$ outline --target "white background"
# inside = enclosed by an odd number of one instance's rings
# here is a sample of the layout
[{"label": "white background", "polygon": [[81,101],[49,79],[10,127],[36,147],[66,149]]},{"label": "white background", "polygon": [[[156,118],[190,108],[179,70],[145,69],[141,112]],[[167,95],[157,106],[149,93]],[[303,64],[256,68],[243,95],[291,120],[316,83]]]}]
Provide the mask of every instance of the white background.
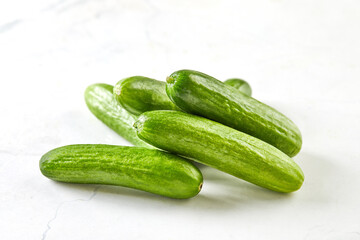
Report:
[{"label": "white background", "polygon": [[[0,239],[208,239],[328,239],[360,239],[360,96],[360,2],[356,0],[298,0],[294,1],[276,0],[236,1],[204,0],[197,1],[113,0],[18,0],[0,1]],[[265,190],[207,167],[201,167],[205,179],[203,191],[191,200],[174,200],[134,190],[119,187],[63,184],[54,182],[41,175],[38,164],[41,155],[53,148],[68,144],[91,143],[128,144],[90,114],[83,100],[83,92],[87,85],[98,82],[114,84],[122,78],[134,75],[142,75],[162,80],[172,72],[184,68],[199,70],[222,80],[232,77],[242,77],[252,85],[254,97],[276,108],[291,118],[301,129],[303,136],[303,149],[294,159],[305,172],[305,182],[300,190],[292,194],[284,195]]]}]

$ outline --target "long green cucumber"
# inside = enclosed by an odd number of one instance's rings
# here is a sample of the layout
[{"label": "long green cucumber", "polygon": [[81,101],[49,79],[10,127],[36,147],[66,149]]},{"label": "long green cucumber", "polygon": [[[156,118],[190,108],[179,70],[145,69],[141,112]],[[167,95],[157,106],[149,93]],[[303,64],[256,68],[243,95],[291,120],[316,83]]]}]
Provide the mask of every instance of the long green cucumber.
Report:
[{"label": "long green cucumber", "polygon": [[271,145],[256,138],[211,120],[201,117],[178,111],[156,111],[146,112],[139,116],[134,125],[140,138],[152,145],[170,152],[186,157],[217,169],[265,188],[280,192],[290,192],[298,190],[302,185],[304,178],[303,172],[300,168],[290,157]]},{"label": "long green cucumber", "polygon": [[85,144],[81,145],[70,145],[54,149],[43,155],[40,161],[40,169],[43,175],[53,180],[58,181],[72,183],[105,184],[122,186],[141,190],[173,198],[190,198],[198,194],[202,186],[203,178],[200,170],[188,161],[175,155],[158,150],[145,148],[95,144]]},{"label": "long green cucumber", "polygon": [[135,131],[132,126],[136,119],[136,117],[126,111],[125,109],[118,105],[113,96],[113,86],[107,84],[100,83],[96,84],[93,84],[87,87],[84,95],[86,103],[89,109],[96,117],[113,130],[128,141],[136,146],[146,147],[150,147],[150,146],[138,138]]},{"label": "long green cucumber", "polygon": [[244,94],[248,96],[251,96],[252,94],[252,90],[250,86],[245,80],[237,78],[230,78],[232,79],[227,79],[224,83],[235,88]]},{"label": "long green cucumber", "polygon": [[166,90],[169,97],[177,106],[187,112],[205,117],[221,123],[258,138],[276,147],[291,157],[296,155],[301,150],[302,140],[301,134],[297,126],[288,118],[273,108],[248,96],[212,77],[200,72],[189,70],[180,70],[170,75],[167,79],[167,83]]},{"label": "long green cucumber", "polygon": [[[176,110],[181,111],[169,98],[166,93],[166,83],[162,81],[140,76],[134,76],[132,77],[126,78],[119,81],[114,87],[114,94],[115,98],[120,105],[124,108],[131,113],[135,115],[139,115],[144,112],[148,111],[159,110]],[[227,84],[234,87],[245,94],[251,95],[251,89],[248,83],[243,80],[237,79],[233,79],[225,82]]]},{"label": "long green cucumber", "polygon": [[166,93],[166,83],[164,82],[149,78],[140,76],[134,76],[119,81],[114,87],[114,96],[118,103],[128,111],[135,115],[139,115],[144,112],[148,111],[164,109],[173,110],[180,110],[168,97]]}]

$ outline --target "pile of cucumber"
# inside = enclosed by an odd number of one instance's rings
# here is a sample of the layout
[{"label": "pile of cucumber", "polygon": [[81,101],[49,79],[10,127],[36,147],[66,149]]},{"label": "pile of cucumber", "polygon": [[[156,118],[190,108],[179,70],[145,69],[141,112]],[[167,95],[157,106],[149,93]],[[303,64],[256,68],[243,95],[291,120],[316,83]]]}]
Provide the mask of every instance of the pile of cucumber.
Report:
[{"label": "pile of cucumber", "polygon": [[251,88],[246,81],[239,79],[230,79],[223,82],[203,73],[190,70],[182,70],[172,73],[164,82],[141,76],[135,76],[121,80],[114,87],[107,84],[93,84],[85,90],[85,100],[88,107],[95,116],[125,139],[132,143],[134,147],[94,144],[69,145],[54,149],[43,155],[40,161],[40,171],[47,177],[56,181],[76,183],[109,184],[133,188],[173,198],[191,198],[199,193],[203,184],[202,172],[191,161],[196,161],[257,185],[274,191],[287,193],[299,190],[304,180],[304,174],[292,158],[300,151],[302,143],[301,133],[295,124],[288,118],[273,108],[251,97]]}]

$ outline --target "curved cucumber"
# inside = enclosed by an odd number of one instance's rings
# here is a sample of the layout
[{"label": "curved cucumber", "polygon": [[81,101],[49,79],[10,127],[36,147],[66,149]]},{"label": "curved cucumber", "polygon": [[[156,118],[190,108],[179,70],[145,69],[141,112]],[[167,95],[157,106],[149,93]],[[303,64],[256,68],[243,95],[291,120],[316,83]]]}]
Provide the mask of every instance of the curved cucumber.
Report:
[{"label": "curved cucumber", "polygon": [[178,111],[152,111],[141,114],[134,125],[139,137],[150,144],[173,153],[189,158],[255,184],[259,186],[280,192],[290,192],[298,190],[302,185],[304,178],[303,172],[297,164],[285,154],[276,148],[256,138],[216,122],[201,117]]},{"label": "curved cucumber", "polygon": [[153,79],[145,77],[139,76],[134,76],[119,81],[114,87],[114,94],[115,98],[119,104],[131,113],[135,115],[139,115],[144,112],[148,111],[165,109],[172,110],[180,110],[168,97],[166,93],[166,83]]},{"label": "curved cucumber", "polygon": [[[166,83],[162,81],[140,76],[135,76],[120,80],[114,87],[114,94],[115,98],[120,105],[124,108],[131,113],[135,115],[139,115],[144,112],[156,110],[176,110],[181,111],[169,98],[166,93]],[[230,79],[224,82],[229,85],[234,87],[245,94],[251,95],[251,89],[248,83],[243,80],[239,79]]]},{"label": "curved cucumber", "polygon": [[40,164],[40,169],[43,175],[53,180],[57,181],[73,183],[83,183],[115,185],[133,188],[169,197],[174,198],[189,198],[197,195],[202,186],[203,178],[201,172],[193,164],[182,158],[159,150],[143,148],[95,144],[71,145],[58,148],[50,151],[41,157]]},{"label": "curved cucumber", "polygon": [[290,156],[294,156],[300,151],[302,143],[301,133],[295,124],[289,119],[278,111],[255,99],[246,95],[216,79],[203,73],[190,70],[180,70],[170,75],[167,79],[167,83],[166,90],[169,97],[176,105],[185,111],[193,114],[200,115],[236,129],[260,139],[276,147],[285,153]]},{"label": "curved cucumber", "polygon": [[86,104],[91,112],[100,120],[116,132],[121,136],[136,146],[152,147],[138,138],[134,129],[133,128],[133,124],[137,118],[129,113],[124,109],[118,105],[113,96],[113,86],[106,84],[99,83],[88,86],[86,90],[84,95]]},{"label": "curved cucumber", "polygon": [[245,80],[237,78],[230,78],[232,79],[227,79],[224,83],[235,88],[241,92],[248,96],[251,96],[252,94],[252,90],[250,86]]}]

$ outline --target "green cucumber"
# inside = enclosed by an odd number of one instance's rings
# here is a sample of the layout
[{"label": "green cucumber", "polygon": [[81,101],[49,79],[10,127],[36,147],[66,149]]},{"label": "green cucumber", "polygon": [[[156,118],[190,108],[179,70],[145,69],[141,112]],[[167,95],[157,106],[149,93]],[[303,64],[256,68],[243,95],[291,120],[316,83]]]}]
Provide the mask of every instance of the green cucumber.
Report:
[{"label": "green cucumber", "polygon": [[297,126],[289,119],[278,111],[255,99],[246,95],[216,79],[203,73],[190,70],[180,70],[170,75],[167,79],[167,83],[166,90],[169,97],[176,105],[186,112],[206,117],[213,120],[258,138],[276,147],[291,157],[296,155],[301,150],[302,140],[301,134]]},{"label": "green cucumber", "polygon": [[[181,111],[169,98],[166,93],[166,83],[162,81],[140,76],[134,76],[132,77],[126,78],[119,81],[114,87],[114,94],[115,98],[120,105],[124,108],[131,113],[135,115],[139,115],[144,112],[148,111],[159,110],[176,110]],[[243,80],[237,79],[228,79],[225,83],[229,85],[234,87],[245,94],[251,95],[251,89],[248,83]]]},{"label": "green cucumber", "polygon": [[134,76],[119,81],[114,87],[114,94],[115,98],[119,104],[131,113],[135,115],[139,115],[144,112],[148,111],[165,109],[172,110],[180,110],[168,97],[166,93],[166,83],[164,82],[149,78],[140,76]]},{"label": "green cucumber", "polygon": [[203,178],[200,170],[188,161],[175,155],[158,150],[145,148],[95,144],[85,144],[81,145],[70,145],[54,149],[43,155],[40,161],[40,169],[43,175],[53,180],[58,181],[71,183],[102,184],[122,186],[141,190],[173,198],[190,198],[198,194],[202,186]]},{"label": "green cucumber", "polygon": [[248,96],[251,96],[252,94],[252,90],[250,86],[245,80],[237,78],[230,78],[232,79],[227,79],[224,83],[235,88],[241,92]]},{"label": "green cucumber", "polygon": [[164,111],[152,111],[143,113],[134,124],[139,137],[150,144],[159,148],[185,157],[212,167],[247,181],[262,187],[279,192],[292,192],[298,190],[302,185],[304,178],[303,172],[300,168],[290,157],[271,145],[256,138],[211,120],[201,117],[178,111],[162,110]]},{"label": "green cucumber", "polygon": [[113,96],[113,86],[107,84],[100,83],[96,84],[93,84],[87,87],[84,95],[86,104],[91,112],[100,120],[109,127],[116,132],[125,139],[136,146],[143,147],[152,147],[138,138],[135,131],[132,126],[136,119],[136,117],[129,113],[124,109],[118,105]]}]

